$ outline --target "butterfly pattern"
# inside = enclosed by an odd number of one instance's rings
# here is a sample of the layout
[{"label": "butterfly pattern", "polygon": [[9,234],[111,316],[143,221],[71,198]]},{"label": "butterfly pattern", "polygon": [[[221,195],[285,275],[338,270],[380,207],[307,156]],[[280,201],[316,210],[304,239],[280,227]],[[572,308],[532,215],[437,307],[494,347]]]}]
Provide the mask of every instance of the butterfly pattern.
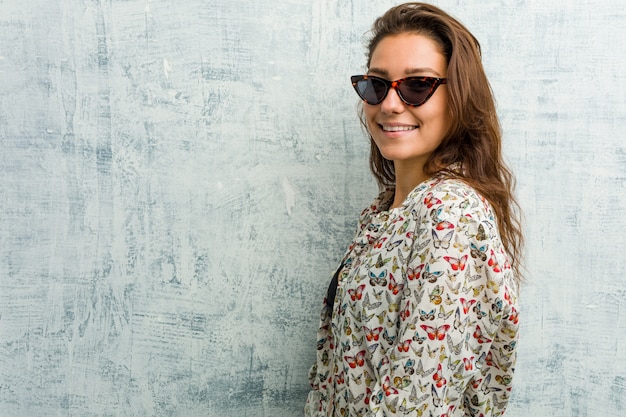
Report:
[{"label": "butterfly pattern", "polygon": [[332,308],[324,300],[317,340],[317,358],[309,373],[311,387],[305,407],[305,417],[377,417],[407,415],[430,416],[499,416],[504,413],[510,396],[515,363],[519,321],[518,288],[497,229],[497,223],[489,203],[461,180],[436,177],[421,184],[411,192],[401,207],[388,210],[393,197],[393,189],[385,190],[361,215],[356,235],[344,256]]}]

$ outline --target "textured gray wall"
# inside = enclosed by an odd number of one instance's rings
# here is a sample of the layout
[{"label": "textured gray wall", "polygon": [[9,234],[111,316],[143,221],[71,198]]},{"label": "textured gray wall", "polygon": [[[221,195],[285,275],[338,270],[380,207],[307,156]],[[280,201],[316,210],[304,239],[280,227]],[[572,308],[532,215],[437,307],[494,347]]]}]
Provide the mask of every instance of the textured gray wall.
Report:
[{"label": "textured gray wall", "polygon": [[[356,117],[356,99],[347,78],[363,69],[362,35],[375,17],[398,1],[326,0],[244,0],[126,1],[0,0],[0,417],[17,416],[301,416],[307,387],[306,372],[313,360],[320,299],[361,210],[377,192],[367,170],[367,146]],[[624,267],[626,216],[626,14],[622,0],[595,1],[489,0],[478,2],[444,0],[436,2],[463,20],[483,43],[485,63],[497,97],[506,138],[505,152],[518,177],[518,193],[527,218],[529,280],[523,294],[523,322],[519,364],[509,416],[623,416],[626,409],[626,277]]]}]

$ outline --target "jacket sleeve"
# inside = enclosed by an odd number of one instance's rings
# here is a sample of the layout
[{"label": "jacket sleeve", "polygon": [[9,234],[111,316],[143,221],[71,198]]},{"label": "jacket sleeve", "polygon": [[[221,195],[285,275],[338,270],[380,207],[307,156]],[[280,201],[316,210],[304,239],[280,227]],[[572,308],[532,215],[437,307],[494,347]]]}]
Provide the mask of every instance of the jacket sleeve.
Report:
[{"label": "jacket sleeve", "polygon": [[418,222],[404,272],[406,286],[400,304],[401,311],[395,343],[376,367],[381,383],[380,405],[381,415],[401,415],[431,411],[435,415],[460,415],[461,411],[467,416],[497,416],[504,412],[508,400],[515,359],[515,346],[517,338],[517,323],[516,290],[511,275],[511,269],[498,234],[495,220],[487,202],[470,190],[454,194],[434,191],[428,195],[419,215],[425,220]]}]

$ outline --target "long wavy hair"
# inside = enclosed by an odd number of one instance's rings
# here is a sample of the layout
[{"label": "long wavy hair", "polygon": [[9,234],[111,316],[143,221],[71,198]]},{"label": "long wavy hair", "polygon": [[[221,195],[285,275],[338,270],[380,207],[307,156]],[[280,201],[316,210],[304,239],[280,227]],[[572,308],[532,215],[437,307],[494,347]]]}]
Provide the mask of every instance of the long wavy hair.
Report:
[{"label": "long wavy hair", "polygon": [[[478,41],[465,26],[442,10],[429,4],[414,2],[393,7],[374,22],[367,48],[367,67],[369,68],[372,55],[381,40],[388,36],[409,33],[428,37],[436,43],[447,60],[447,84],[452,124],[442,142],[429,158],[424,167],[424,173],[428,175],[438,174],[461,179],[476,190],[489,201],[495,212],[500,234],[509,256],[516,278],[521,279],[523,240],[521,225],[521,211],[513,193],[515,182],[514,176],[503,160],[502,151],[502,135],[492,91],[481,62],[481,49]],[[368,131],[371,146],[370,157],[370,168],[381,189],[395,185],[395,174],[393,161],[384,158]],[[361,121],[367,132],[367,125],[361,108]]]}]

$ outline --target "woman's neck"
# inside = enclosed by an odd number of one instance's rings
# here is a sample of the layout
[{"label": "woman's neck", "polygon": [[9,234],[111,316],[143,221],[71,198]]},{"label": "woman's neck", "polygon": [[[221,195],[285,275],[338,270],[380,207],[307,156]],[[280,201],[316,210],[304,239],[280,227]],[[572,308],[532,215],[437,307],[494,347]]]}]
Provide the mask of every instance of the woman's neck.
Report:
[{"label": "woman's neck", "polygon": [[391,207],[391,209],[396,208],[401,206],[411,191],[421,183],[429,178],[423,171],[423,165],[418,169],[414,166],[405,166],[396,162],[394,165],[396,177],[394,197]]}]

